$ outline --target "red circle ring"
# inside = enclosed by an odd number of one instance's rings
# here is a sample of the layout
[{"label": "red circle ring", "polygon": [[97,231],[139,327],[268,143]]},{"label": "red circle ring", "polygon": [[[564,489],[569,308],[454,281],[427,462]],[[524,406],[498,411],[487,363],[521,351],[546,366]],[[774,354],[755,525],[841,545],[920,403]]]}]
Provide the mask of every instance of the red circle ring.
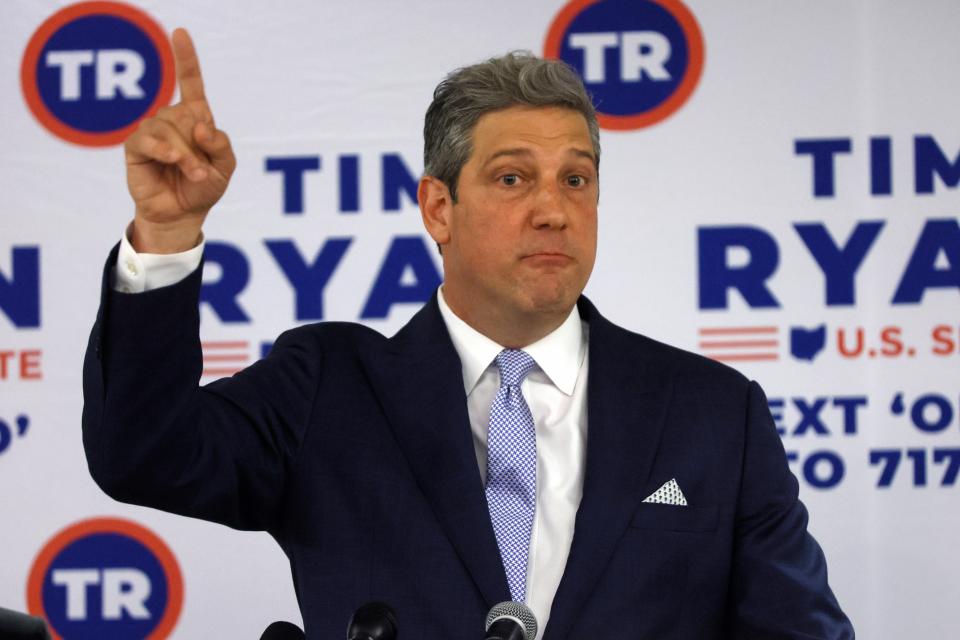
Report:
[{"label": "red circle ring", "polygon": [[[160,107],[168,105],[174,93],[175,79],[173,54],[165,33],[155,21],[145,13],[129,5],[106,1],[83,2],[68,6],[49,17],[32,36],[25,51],[21,66],[21,86],[28,105],[32,113],[45,128],[63,140],[80,145],[96,147],[109,146],[121,143],[134,131],[143,117],[154,115]],[[155,99],[141,117],[124,128],[102,133],[94,133],[78,129],[67,124],[55,116],[44,103],[37,88],[36,77],[36,66],[43,47],[52,35],[66,24],[76,19],[92,15],[108,15],[120,17],[132,23],[143,31],[153,43],[159,55],[162,72],[161,83]]]},{"label": "red circle ring", "polygon": [[[84,520],[69,526],[57,533],[42,549],[32,564],[27,585],[27,602],[29,614],[49,620],[43,605],[42,592],[44,578],[52,562],[63,549],[79,538],[96,534],[121,534],[136,540],[152,552],[159,562],[167,578],[167,606],[164,614],[158,624],[145,640],[162,640],[168,636],[175,626],[182,607],[184,591],[182,576],[179,566],[171,550],[159,537],[141,525],[125,519],[104,517]],[[50,623],[50,631],[54,640],[62,640]]]},{"label": "red circle ring", "polygon": [[[705,52],[704,40],[699,25],[691,11],[679,0],[648,0],[660,5],[672,15],[679,23],[687,41],[688,51],[688,68],[685,76],[675,91],[662,103],[654,109],[644,113],[628,116],[597,113],[597,118],[601,127],[612,130],[626,130],[643,128],[654,124],[668,117],[680,108],[691,96],[702,74],[704,64]],[[560,10],[549,28],[544,46],[544,56],[548,58],[559,59],[563,37],[573,20],[586,8],[603,0],[573,0]]]}]

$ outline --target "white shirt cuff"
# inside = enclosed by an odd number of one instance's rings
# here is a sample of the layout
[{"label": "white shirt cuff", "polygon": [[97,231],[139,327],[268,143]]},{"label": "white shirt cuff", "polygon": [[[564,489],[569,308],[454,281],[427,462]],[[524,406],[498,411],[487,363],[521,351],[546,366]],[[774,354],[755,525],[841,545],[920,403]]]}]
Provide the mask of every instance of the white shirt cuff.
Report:
[{"label": "white shirt cuff", "polygon": [[121,239],[114,275],[114,290],[125,293],[139,293],[174,284],[184,279],[200,265],[206,240],[202,236],[197,246],[185,252],[170,254],[157,254],[137,253],[128,239],[129,227]]}]

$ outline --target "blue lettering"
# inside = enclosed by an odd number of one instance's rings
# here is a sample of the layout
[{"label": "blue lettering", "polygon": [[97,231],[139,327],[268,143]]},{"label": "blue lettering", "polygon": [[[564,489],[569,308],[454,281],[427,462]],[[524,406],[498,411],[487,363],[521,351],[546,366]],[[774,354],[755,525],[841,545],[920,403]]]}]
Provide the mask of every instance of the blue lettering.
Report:
[{"label": "blue lettering", "polygon": [[[430,250],[421,236],[397,236],[392,242],[361,314],[361,319],[382,319],[387,317],[393,305],[399,303],[426,303],[443,280],[430,255]],[[410,283],[403,283],[405,273],[411,273],[414,281]]]},{"label": "blue lettering", "polygon": [[[917,429],[929,433],[935,433],[945,430],[953,420],[953,409],[949,401],[943,396],[936,394],[928,394],[918,397],[911,408],[911,421]],[[936,407],[936,419],[928,419],[927,407]]]},{"label": "blue lettering", "polygon": [[[779,308],[780,304],[764,283],[777,271],[779,260],[779,248],[774,238],[760,228],[742,226],[738,227],[699,227],[698,232],[699,276],[699,308],[704,309],[727,309],[729,289],[737,289],[751,308]],[[737,267],[729,265],[727,259],[728,249],[742,246],[750,256],[747,264]]]},{"label": "blue lettering", "polygon": [[200,291],[200,302],[208,304],[223,323],[241,323],[250,321],[249,317],[237,301],[237,297],[245,288],[249,280],[249,268],[247,258],[236,246],[223,242],[207,241],[204,251],[204,258],[206,262],[218,264],[220,268],[220,278],[214,282],[204,282]]},{"label": "blue lettering", "polygon": [[933,137],[927,135],[915,136],[914,146],[915,162],[915,186],[917,194],[932,194],[934,190],[934,174],[938,175],[947,187],[954,188],[960,183],[960,155],[951,162],[944,154]]},{"label": "blue lettering", "polygon": [[413,205],[417,205],[417,198],[418,178],[408,168],[399,154],[390,153],[382,155],[382,174],[383,178],[382,191],[383,207],[384,211],[399,211],[401,207],[401,194],[405,194]]},{"label": "blue lettering", "polygon": [[0,455],[8,448],[12,441],[12,432],[8,425],[0,418]]},{"label": "blue lettering", "polygon": [[[845,473],[845,467],[843,461],[837,454],[830,451],[817,451],[808,456],[803,465],[803,474],[806,481],[815,488],[822,489],[832,488],[839,484]],[[828,468],[828,474],[822,477],[816,468],[823,462]]]},{"label": "blue lettering", "polygon": [[14,436],[23,437],[26,433],[29,427],[30,418],[25,415],[18,415],[15,419],[15,428],[0,418],[0,455],[11,445]]},{"label": "blue lettering", "polygon": [[265,170],[269,172],[281,172],[283,176],[282,188],[283,200],[283,214],[301,214],[304,210],[304,188],[303,181],[304,173],[308,171],[319,171],[321,164],[321,156],[284,157],[266,157]]},{"label": "blue lettering", "polygon": [[786,435],[786,429],[783,423],[783,417],[784,400],[781,398],[768,398],[768,407],[770,411],[778,434],[782,437]]},{"label": "blue lettering", "polygon": [[[955,219],[933,219],[926,222],[892,300],[892,304],[919,304],[927,288],[960,288],[960,223]],[[940,270],[936,266],[936,261],[941,252],[946,258],[948,265]]]},{"label": "blue lettering", "polygon": [[892,189],[891,139],[887,137],[875,137],[870,140],[871,195],[892,195]]},{"label": "blue lettering", "polygon": [[882,228],[884,222],[862,222],[857,224],[844,247],[837,246],[822,223],[795,224],[794,227],[824,274],[826,286],[826,302],[827,306],[842,305],[851,305],[855,303],[855,275]]},{"label": "blue lettering", "polygon": [[274,342],[272,341],[261,341],[260,346],[260,358],[266,358],[272,350]]},{"label": "blue lettering", "polygon": [[16,328],[36,328],[40,326],[40,247],[14,247],[12,249],[12,266],[9,279],[0,272],[0,308]]},{"label": "blue lettering", "polygon": [[295,314],[297,320],[323,320],[323,292],[330,278],[352,242],[352,238],[330,238],[324,243],[311,264],[307,264],[293,242],[289,240],[266,240],[265,244],[295,292]]},{"label": "blue lettering", "polygon": [[812,159],[813,173],[813,196],[818,197],[833,197],[835,193],[835,155],[839,153],[851,153],[852,145],[850,138],[840,138],[836,139],[819,139],[795,140],[795,155],[810,155]]},{"label": "blue lettering", "polygon": [[340,213],[357,213],[360,209],[360,168],[358,155],[344,155],[339,157],[339,176],[340,182],[339,195],[340,199],[339,207]]},{"label": "blue lettering", "polygon": [[853,396],[849,397],[834,397],[832,402],[833,406],[842,408],[844,419],[844,433],[850,435],[854,435],[858,432],[857,409],[868,406],[868,400],[866,396]]},{"label": "blue lettering", "polygon": [[808,405],[806,401],[801,398],[794,398],[793,401],[795,406],[801,414],[800,420],[797,425],[792,435],[799,436],[805,434],[809,429],[813,429],[817,435],[829,435],[829,430],[819,417],[819,415],[828,400],[825,398],[816,398],[813,403]]}]

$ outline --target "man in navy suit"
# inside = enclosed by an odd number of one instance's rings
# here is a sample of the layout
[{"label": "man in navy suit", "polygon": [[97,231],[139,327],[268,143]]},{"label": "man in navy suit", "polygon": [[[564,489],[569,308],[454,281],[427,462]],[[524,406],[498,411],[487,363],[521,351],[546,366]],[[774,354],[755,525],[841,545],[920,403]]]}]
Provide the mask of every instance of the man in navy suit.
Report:
[{"label": "man in navy suit", "polygon": [[[274,535],[288,556],[308,638],[336,638],[353,609],[370,600],[386,600],[396,609],[403,637],[479,639],[484,615],[495,602],[522,598],[535,611],[545,640],[595,638],[853,638],[853,631],[828,587],[824,555],[806,530],[807,518],[761,389],[730,369],[611,325],[581,294],[593,267],[596,250],[599,138],[593,107],[575,73],[560,63],[514,54],[455,71],[438,87],[425,121],[425,175],[417,192],[425,227],[442,252],[444,283],[432,300],[392,339],[355,324],[323,323],[289,331],[278,339],[270,356],[233,377],[198,389],[201,366],[197,308],[204,218],[225,189],[236,162],[225,134],[215,128],[190,38],[180,30],[173,37],[183,102],[146,121],[126,143],[128,184],[136,206],[135,220],[108,262],[101,306],[85,360],[84,444],[93,477],[112,497]],[[523,373],[511,383],[513,362],[522,362]]]}]

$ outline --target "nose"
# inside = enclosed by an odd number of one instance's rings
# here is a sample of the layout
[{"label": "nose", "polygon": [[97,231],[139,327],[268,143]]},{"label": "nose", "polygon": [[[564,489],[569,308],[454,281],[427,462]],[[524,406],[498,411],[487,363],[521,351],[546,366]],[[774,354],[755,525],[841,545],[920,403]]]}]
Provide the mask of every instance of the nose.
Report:
[{"label": "nose", "polygon": [[541,229],[562,229],[567,226],[568,220],[559,186],[555,184],[547,184],[540,186],[536,193],[532,205],[531,223],[534,228]]}]

